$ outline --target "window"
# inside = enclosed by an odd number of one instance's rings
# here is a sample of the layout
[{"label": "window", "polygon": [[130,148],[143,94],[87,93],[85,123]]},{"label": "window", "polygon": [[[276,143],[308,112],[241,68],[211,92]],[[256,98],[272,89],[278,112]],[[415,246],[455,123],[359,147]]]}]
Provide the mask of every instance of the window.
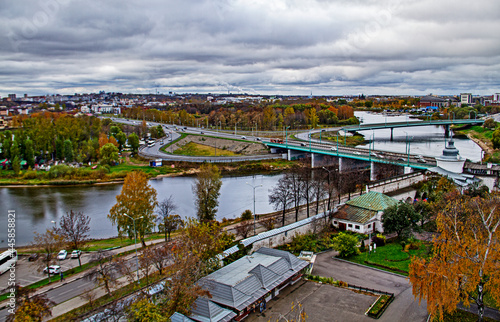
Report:
[{"label": "window", "polygon": [[334,224],[337,225],[337,221],[334,221]]},{"label": "window", "polygon": [[360,226],[359,225],[355,225],[355,229],[358,230],[360,229]]},{"label": "window", "polygon": [[370,223],[367,227],[368,229],[371,228],[371,224]]},{"label": "window", "polygon": [[352,224],[348,224],[348,227],[351,228],[352,228]]}]

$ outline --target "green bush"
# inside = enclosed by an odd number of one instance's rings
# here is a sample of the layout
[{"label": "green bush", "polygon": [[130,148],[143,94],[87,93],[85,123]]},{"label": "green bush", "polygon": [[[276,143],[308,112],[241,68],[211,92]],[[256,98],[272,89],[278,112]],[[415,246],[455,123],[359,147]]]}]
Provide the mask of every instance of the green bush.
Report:
[{"label": "green bush", "polygon": [[246,210],[242,213],[240,218],[241,218],[242,221],[249,220],[253,219],[252,218],[252,214],[253,215],[252,211],[247,209],[248,210]]},{"label": "green bush", "polygon": [[337,236],[333,238],[333,245],[334,249],[338,251],[340,257],[349,257],[355,255],[359,253],[357,246],[358,242],[358,237],[342,232],[337,235]]}]

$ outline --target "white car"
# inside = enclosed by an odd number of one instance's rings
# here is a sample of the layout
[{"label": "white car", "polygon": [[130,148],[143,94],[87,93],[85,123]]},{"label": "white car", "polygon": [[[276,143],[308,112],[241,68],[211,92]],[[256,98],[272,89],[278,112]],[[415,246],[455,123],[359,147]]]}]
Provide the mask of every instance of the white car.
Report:
[{"label": "white car", "polygon": [[73,259],[75,258],[79,258],[81,254],[81,251],[79,250],[73,250],[71,254],[71,258]]},{"label": "white car", "polygon": [[[58,274],[60,273],[61,269],[62,268],[58,265],[51,265],[53,266],[49,266],[48,269],[49,274],[53,275]],[[47,267],[42,271],[46,274],[47,274]]]},{"label": "white car", "polygon": [[57,257],[59,260],[63,260],[66,259],[67,255],[67,251],[66,250],[62,250],[58,253]]}]

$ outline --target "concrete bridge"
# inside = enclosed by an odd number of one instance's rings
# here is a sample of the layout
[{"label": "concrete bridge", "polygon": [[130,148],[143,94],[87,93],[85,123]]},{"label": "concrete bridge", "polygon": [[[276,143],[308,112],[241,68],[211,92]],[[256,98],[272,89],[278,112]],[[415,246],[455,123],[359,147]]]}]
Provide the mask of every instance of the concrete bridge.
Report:
[{"label": "concrete bridge", "polygon": [[[416,170],[425,170],[436,166],[436,160],[432,157],[426,157],[418,155],[406,154],[383,151],[362,149],[353,147],[341,146],[312,142],[308,142],[293,140],[287,140],[287,142],[281,143],[266,141],[262,142],[271,148],[271,153],[286,153],[288,161],[303,158],[311,158],[311,167],[319,167],[331,164],[333,159],[337,163],[340,171],[356,169],[370,169],[370,176],[373,181],[379,165],[384,164],[388,164],[400,166],[404,168],[404,173],[410,173]],[[347,165],[346,159],[350,160],[349,165]]]},{"label": "concrete bridge", "polygon": [[434,125],[441,126],[445,126],[445,136],[449,138],[450,128],[451,125],[474,124],[483,124],[485,120],[481,119],[460,119],[438,120],[432,120],[431,119],[424,121],[411,121],[388,123],[362,124],[351,126],[342,127],[341,129],[344,133],[351,132],[351,133],[361,131],[368,130],[387,129],[391,129],[391,141],[393,138],[393,129],[396,128],[406,127],[427,126]]}]

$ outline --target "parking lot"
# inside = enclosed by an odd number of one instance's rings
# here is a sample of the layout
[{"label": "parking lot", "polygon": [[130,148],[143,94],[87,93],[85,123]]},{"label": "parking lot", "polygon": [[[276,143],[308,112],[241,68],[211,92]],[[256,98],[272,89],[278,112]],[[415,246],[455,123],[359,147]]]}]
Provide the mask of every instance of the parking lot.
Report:
[{"label": "parking lot", "polygon": [[[279,296],[268,303],[266,311],[262,314],[254,313],[248,317],[248,321],[276,321],[280,316],[289,314],[293,303],[301,303],[308,317],[307,321],[372,321],[374,320],[364,315],[366,311],[375,300],[375,296],[361,294],[350,290],[313,282],[301,281],[293,286],[286,288]],[[378,321],[399,321],[403,322],[412,321],[426,321],[428,317],[425,300],[420,306],[417,299],[413,298],[411,285],[406,277],[334,259],[335,252],[326,252],[317,256],[315,265],[312,274],[334,278],[351,284],[384,291],[394,293],[395,299]]]}]

